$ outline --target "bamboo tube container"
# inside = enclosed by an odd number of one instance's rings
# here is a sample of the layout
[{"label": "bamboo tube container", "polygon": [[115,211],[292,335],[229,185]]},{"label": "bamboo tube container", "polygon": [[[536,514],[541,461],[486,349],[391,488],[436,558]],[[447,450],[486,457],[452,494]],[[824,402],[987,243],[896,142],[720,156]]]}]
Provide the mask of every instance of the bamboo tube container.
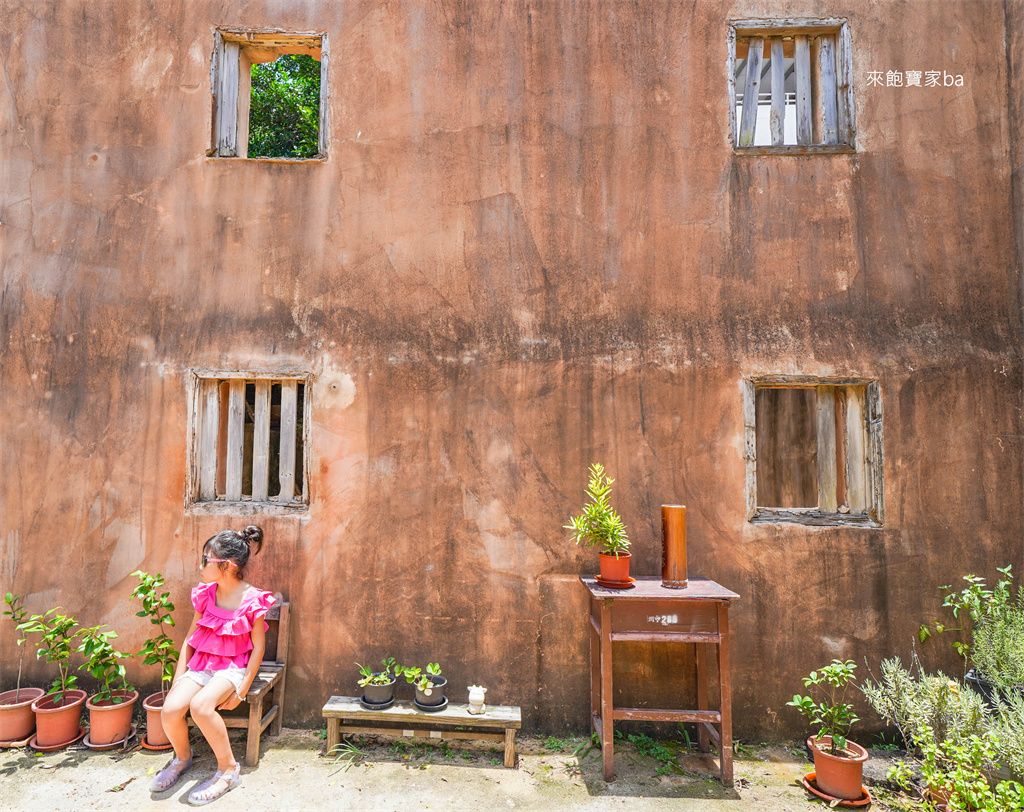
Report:
[{"label": "bamboo tube container", "polygon": [[687,568],[686,535],[686,507],[681,505],[662,505],[663,543],[662,572],[662,587],[684,589],[688,583]]}]

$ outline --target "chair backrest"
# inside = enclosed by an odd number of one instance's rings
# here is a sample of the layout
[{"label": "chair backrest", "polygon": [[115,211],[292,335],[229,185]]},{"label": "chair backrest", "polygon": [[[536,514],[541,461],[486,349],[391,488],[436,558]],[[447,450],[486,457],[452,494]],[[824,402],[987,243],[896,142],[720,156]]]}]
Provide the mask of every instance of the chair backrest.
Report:
[{"label": "chair backrest", "polygon": [[287,663],[289,628],[289,613],[290,603],[279,597],[264,617],[269,627],[266,633],[266,645],[263,659],[263,663],[272,663],[283,664]]}]

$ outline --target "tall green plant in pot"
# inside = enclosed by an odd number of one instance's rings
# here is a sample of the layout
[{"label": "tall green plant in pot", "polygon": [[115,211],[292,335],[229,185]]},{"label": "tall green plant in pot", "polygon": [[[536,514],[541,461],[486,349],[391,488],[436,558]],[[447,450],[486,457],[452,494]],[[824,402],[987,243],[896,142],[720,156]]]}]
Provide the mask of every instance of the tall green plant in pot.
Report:
[{"label": "tall green plant in pot", "polygon": [[36,653],[37,659],[43,658],[58,667],[58,675],[49,691],[31,704],[37,727],[36,744],[41,747],[56,747],[73,742],[80,734],[81,709],[86,697],[86,692],[76,688],[77,677],[71,673],[70,660],[74,648],[73,643],[80,632],[75,630],[77,623],[76,617],[62,614],[57,606],[42,615],[33,615],[26,621],[18,625],[18,629],[26,633],[39,635]]},{"label": "tall green plant in pot", "polygon": [[846,702],[846,694],[854,678],[855,663],[851,660],[841,661],[835,658],[829,665],[811,672],[803,681],[805,688],[813,688],[817,697],[796,694],[787,705],[796,708],[805,715],[817,731],[807,742],[813,753],[817,785],[822,792],[834,798],[845,800],[859,800],[862,796],[863,763],[868,759],[867,751],[859,745],[847,739],[849,728],[858,720],[850,703]]},{"label": "tall green plant in pot", "polygon": [[168,591],[163,591],[164,581],[162,574],[150,575],[142,570],[132,573],[141,581],[132,593],[132,597],[142,602],[142,609],[136,613],[137,617],[148,618],[150,623],[156,627],[153,636],[148,639],[137,653],[145,665],[159,665],[161,677],[160,691],[149,695],[142,702],[147,714],[147,728],[144,745],[156,749],[165,749],[171,746],[162,726],[161,712],[167,690],[173,680],[175,668],[180,653],[164,629],[176,626],[172,614],[175,608]]},{"label": "tall green plant in pot", "polygon": [[621,588],[629,586],[630,543],[622,519],[610,503],[611,487],[615,480],[606,475],[604,467],[597,462],[590,466],[588,483],[585,493],[586,501],[581,513],[571,518],[570,523],[563,528],[570,530],[576,545],[593,546],[599,547],[600,571],[599,579],[607,586]]},{"label": "tall green plant in pot", "polygon": [[86,744],[105,745],[122,741],[129,735],[135,702],[139,694],[127,683],[125,666],[122,661],[131,658],[131,654],[117,650],[111,641],[118,637],[116,632],[97,626],[84,629],[81,635],[82,641],[78,649],[85,656],[85,662],[78,670],[85,670],[100,683],[99,690],[86,702],[90,715],[90,734]]},{"label": "tall green plant in pot", "polygon": [[[36,687],[22,688],[21,684],[26,638],[24,631],[20,631],[16,640],[19,650],[18,676],[15,690],[0,693],[0,742],[17,742],[26,740],[31,736],[35,728],[34,714],[31,709],[31,703],[45,694],[44,690]],[[23,596],[9,592],[5,594],[3,615],[20,630],[27,612],[23,605]]]}]

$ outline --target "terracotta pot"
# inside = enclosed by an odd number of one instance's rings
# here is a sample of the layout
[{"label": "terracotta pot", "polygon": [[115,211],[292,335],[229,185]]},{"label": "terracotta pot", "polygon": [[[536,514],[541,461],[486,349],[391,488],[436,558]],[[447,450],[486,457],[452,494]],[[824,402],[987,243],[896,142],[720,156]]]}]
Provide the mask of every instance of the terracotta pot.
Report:
[{"label": "terracotta pot", "polygon": [[391,701],[394,697],[394,691],[396,679],[392,678],[390,682],[384,685],[375,685],[371,683],[363,686],[363,697],[367,703],[379,705]]},{"label": "terracotta pot", "polygon": [[629,583],[629,567],[631,555],[627,553],[617,556],[609,554],[599,553],[600,565],[600,575],[601,579],[610,582]]},{"label": "terracotta pot", "polygon": [[65,692],[61,705],[54,706],[54,696],[43,696],[33,702],[31,706],[35,719],[37,732],[36,743],[41,747],[55,747],[72,741],[78,736],[81,725],[81,711],[87,695],[84,690],[72,689]]},{"label": "terracotta pot", "polygon": [[810,736],[807,742],[813,753],[817,787],[824,793],[834,798],[845,800],[857,800],[863,797],[863,766],[868,758],[868,753],[862,746],[848,740],[842,756],[834,756],[819,749],[818,744],[827,747],[831,746],[831,736],[824,736],[819,739]]},{"label": "terracotta pot", "polygon": [[113,697],[123,699],[119,704],[109,699],[97,701],[95,695],[89,699],[86,706],[89,710],[90,726],[89,739],[93,745],[110,744],[124,740],[130,732],[135,703],[139,696],[137,691],[122,691],[113,691]]},{"label": "terracotta pot", "polygon": [[0,693],[0,741],[20,741],[30,737],[35,730],[35,718],[31,708],[32,703],[46,693],[42,688],[21,688],[20,691],[14,690]]},{"label": "terracotta pot", "polygon": [[153,747],[167,746],[170,742],[163,729],[161,714],[165,696],[162,692],[157,692],[146,697],[142,704],[147,714],[146,742]]},{"label": "terracotta pot", "polygon": [[415,692],[416,701],[421,705],[430,706],[443,704],[445,701],[445,687],[447,683],[447,679],[442,676],[433,676],[429,678],[432,685],[430,697],[423,692],[417,686]]}]

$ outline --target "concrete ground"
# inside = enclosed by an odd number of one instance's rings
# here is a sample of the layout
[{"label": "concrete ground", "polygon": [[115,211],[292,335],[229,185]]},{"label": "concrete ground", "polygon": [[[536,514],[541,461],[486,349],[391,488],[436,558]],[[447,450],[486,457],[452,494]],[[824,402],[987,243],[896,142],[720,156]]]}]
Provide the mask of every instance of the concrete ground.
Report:
[{"label": "concrete ground", "polygon": [[[728,791],[712,776],[717,764],[709,757],[686,751],[679,743],[620,742],[615,749],[617,780],[607,785],[601,778],[600,751],[581,739],[521,739],[518,769],[502,768],[500,751],[483,743],[426,744],[391,738],[358,737],[351,763],[324,754],[323,732],[287,729],[278,740],[265,737],[259,766],[242,769],[243,782],[211,807],[226,812],[233,810],[380,810],[384,812],[416,810],[560,810],[673,810],[677,812],[782,812],[828,808],[823,802],[811,801],[795,780],[812,768],[797,746],[740,746],[735,766],[736,787]],[[196,745],[196,764],[174,789],[159,799],[151,796],[147,788],[153,774],[165,765],[169,755],[136,749],[123,753],[71,749],[52,754],[37,754],[27,749],[0,751],[0,810],[175,810],[187,808],[186,794],[215,771],[215,759],[201,738]],[[880,791],[872,810],[907,810],[917,808],[909,800]],[[236,755],[244,749],[240,739],[232,733]]]}]

